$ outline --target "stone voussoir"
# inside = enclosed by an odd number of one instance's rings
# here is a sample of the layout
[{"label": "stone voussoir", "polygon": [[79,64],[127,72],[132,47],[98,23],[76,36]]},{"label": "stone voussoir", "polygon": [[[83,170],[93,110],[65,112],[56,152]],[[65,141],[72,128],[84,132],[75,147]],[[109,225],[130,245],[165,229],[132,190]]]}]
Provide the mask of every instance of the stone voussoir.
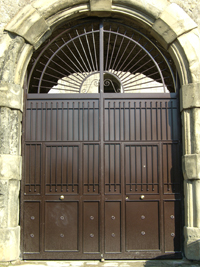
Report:
[{"label": "stone voussoir", "polygon": [[166,0],[158,0],[160,1],[154,0],[147,0],[143,1],[133,0],[112,0],[112,3],[116,5],[129,7],[133,9],[138,11],[139,10],[151,17],[153,17],[155,21],[159,16],[165,9],[170,3]]},{"label": "stone voussoir", "polygon": [[9,22],[5,28],[7,31],[18,35],[22,37],[28,42],[31,44],[37,49],[44,40],[42,39],[47,37],[51,35],[51,31],[48,25],[45,20],[40,14],[37,10],[30,5],[26,5],[23,9],[21,9],[13,19]]},{"label": "stone voussoir", "polygon": [[2,81],[0,83],[0,106],[3,107],[8,107],[13,109],[17,109],[22,111],[23,105],[23,91],[21,85],[9,83]]},{"label": "stone voussoir", "polygon": [[200,83],[190,83],[192,84],[183,85],[181,89],[181,111],[185,109],[198,108],[200,108]]},{"label": "stone voussoir", "polygon": [[173,3],[166,7],[166,8],[155,22],[152,28],[152,35],[157,36],[161,39],[162,37],[165,42],[166,42],[166,46],[171,43],[179,36],[193,29],[197,28],[197,24],[184,12],[184,10],[174,3]]},{"label": "stone voussoir", "polygon": [[184,155],[182,158],[182,164],[184,179],[187,180],[199,180],[200,178],[200,154],[190,154],[188,155]]},{"label": "stone voussoir", "polygon": [[0,179],[12,179],[21,180],[21,171],[22,157],[17,155],[13,155],[1,154],[0,157]]},{"label": "stone voussoir", "polygon": [[197,29],[193,29],[193,30],[186,33],[185,33],[177,38],[178,41],[181,47],[184,47],[184,52],[187,58],[188,64],[188,68],[189,66],[188,72],[191,73],[191,83],[200,83],[200,39],[199,32]]}]

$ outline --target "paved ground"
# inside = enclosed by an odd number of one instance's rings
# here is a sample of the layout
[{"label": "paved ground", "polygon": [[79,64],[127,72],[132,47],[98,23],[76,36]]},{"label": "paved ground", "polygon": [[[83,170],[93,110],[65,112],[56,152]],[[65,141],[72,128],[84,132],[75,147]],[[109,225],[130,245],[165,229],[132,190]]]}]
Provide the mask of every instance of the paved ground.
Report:
[{"label": "paved ground", "polygon": [[0,267],[6,267],[4,266],[15,267],[34,267],[32,266],[41,267],[94,267],[147,267],[188,267],[188,266],[192,267],[196,267],[200,266],[200,261],[196,261],[178,260],[151,260],[143,261],[145,260],[129,261],[112,261],[106,260],[105,262],[93,261],[21,261],[8,263],[4,263],[0,262]]}]

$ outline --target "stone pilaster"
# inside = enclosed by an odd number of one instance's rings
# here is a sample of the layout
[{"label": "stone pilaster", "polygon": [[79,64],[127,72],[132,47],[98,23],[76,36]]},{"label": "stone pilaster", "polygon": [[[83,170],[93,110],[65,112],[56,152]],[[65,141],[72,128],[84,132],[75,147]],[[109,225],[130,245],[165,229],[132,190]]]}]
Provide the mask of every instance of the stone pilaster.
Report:
[{"label": "stone pilaster", "polygon": [[185,143],[184,150],[184,154],[182,160],[182,165],[184,178],[184,182],[185,212],[185,219],[184,236],[185,240],[184,244],[185,250],[185,255],[187,259],[196,260],[200,260],[200,124],[199,120],[200,112],[200,83],[184,85],[181,90],[181,105],[183,128],[183,142]]}]

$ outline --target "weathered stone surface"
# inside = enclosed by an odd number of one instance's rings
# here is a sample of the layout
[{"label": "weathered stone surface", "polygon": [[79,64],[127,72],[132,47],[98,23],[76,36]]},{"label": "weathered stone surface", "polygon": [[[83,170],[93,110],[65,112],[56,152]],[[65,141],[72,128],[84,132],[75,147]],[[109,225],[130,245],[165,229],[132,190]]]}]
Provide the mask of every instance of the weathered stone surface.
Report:
[{"label": "weathered stone surface", "polygon": [[[22,88],[24,84],[24,79],[27,68],[33,52],[33,46],[28,44],[25,44],[22,49],[20,54],[19,57],[16,67],[14,82],[15,84],[19,84]],[[22,93],[22,98],[23,96],[23,91]]]},{"label": "weathered stone surface", "polygon": [[4,154],[19,155],[21,154],[21,124],[22,116],[20,111],[10,109],[5,107],[1,107],[0,110],[0,154]]},{"label": "weathered stone surface", "polygon": [[20,85],[13,84],[5,82],[1,81],[3,82],[0,82],[0,106],[3,107],[8,107],[10,108],[22,110],[23,106],[23,91]]},{"label": "weathered stone surface", "polygon": [[190,129],[191,133],[191,154],[200,154],[200,121],[200,108],[194,108],[192,109],[191,110],[191,124]]},{"label": "weathered stone surface", "polygon": [[126,6],[134,9],[137,10],[141,11],[146,14],[155,19],[157,19],[159,16],[163,11],[170,3],[166,0],[159,0],[161,1],[153,0],[147,0],[143,1],[133,0],[112,0],[112,3],[118,5]]},{"label": "weathered stone surface", "polygon": [[9,228],[4,228],[0,229],[0,257],[1,261],[11,261],[15,260],[19,258],[20,250],[20,228],[18,225],[17,227]]},{"label": "weathered stone surface", "polygon": [[38,10],[38,11],[44,19],[46,19],[60,11],[74,6],[83,4],[88,3],[89,3],[89,0],[37,0],[32,3],[32,5],[33,7]]},{"label": "weathered stone surface", "polygon": [[170,5],[166,7],[166,8],[155,22],[152,28],[152,34],[156,37],[157,34],[159,37],[164,39],[166,43],[166,45],[172,43],[176,38],[184,33],[189,31],[195,28],[197,28],[197,24],[177,5],[173,3],[173,4]]},{"label": "weathered stone surface", "polygon": [[15,179],[20,180],[21,178],[21,167],[22,161],[21,156],[12,155],[8,155],[4,154],[5,155],[0,155],[0,179]]},{"label": "weathered stone surface", "polygon": [[184,155],[182,159],[183,163],[183,169],[184,179],[200,179],[200,154],[193,154],[189,155]]},{"label": "weathered stone surface", "polygon": [[19,11],[17,15],[11,20],[5,28],[8,31],[16,34],[23,37],[26,40],[31,44],[37,49],[41,44],[43,42],[43,38],[47,38],[51,33],[51,31],[44,19],[35,8],[34,8],[30,5],[26,5],[23,9]]},{"label": "weathered stone surface", "polygon": [[187,259],[192,260],[200,260],[200,228],[194,227],[184,227],[185,245],[185,254],[187,258]]},{"label": "weathered stone surface", "polygon": [[89,3],[85,4],[84,4],[73,7],[68,8],[61,11],[52,15],[52,16],[47,19],[46,20],[48,24],[51,28],[52,30],[58,26],[59,24],[64,23],[70,18],[70,20],[76,19],[76,17],[80,16],[80,14],[84,13],[88,14],[89,10],[90,12],[90,7]]},{"label": "weathered stone surface", "polygon": [[111,11],[112,1],[113,0],[90,0],[90,5],[91,11]]},{"label": "weathered stone surface", "polygon": [[193,84],[184,85],[182,86],[181,91],[180,98],[181,96],[181,102],[180,100],[181,106],[181,112],[184,109],[189,109],[195,107],[200,107],[200,83],[191,83]]},{"label": "weathered stone surface", "polygon": [[191,73],[191,83],[200,83],[200,38],[199,33],[197,29],[196,29],[194,30],[193,30],[184,34],[177,38],[182,48],[183,47],[184,48],[184,52],[187,58],[189,68],[188,72]]},{"label": "weathered stone surface", "polygon": [[[19,180],[0,180],[0,228],[15,227],[18,225],[19,221],[19,192],[20,184]],[[0,238],[1,240],[1,235]]]},{"label": "weathered stone surface", "polygon": [[[0,61],[1,66],[0,73],[0,80],[10,83],[14,83],[15,71],[16,65],[18,61],[19,56],[24,45],[25,41],[24,39],[18,36],[13,36],[12,34],[9,34],[5,35],[1,42],[1,46],[5,49],[4,50],[4,53],[1,58]],[[8,43],[8,46],[6,50],[4,47],[5,47],[6,43]]]}]

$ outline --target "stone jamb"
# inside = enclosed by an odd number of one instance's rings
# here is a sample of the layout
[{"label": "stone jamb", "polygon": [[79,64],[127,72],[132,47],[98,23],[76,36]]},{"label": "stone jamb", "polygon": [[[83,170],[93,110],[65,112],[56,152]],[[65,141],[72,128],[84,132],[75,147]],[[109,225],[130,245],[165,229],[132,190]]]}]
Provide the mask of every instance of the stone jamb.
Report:
[{"label": "stone jamb", "polygon": [[[112,6],[106,6],[106,12],[124,13],[131,18],[142,22],[146,27],[151,29],[151,33],[164,47],[168,49],[172,56],[178,69],[182,87],[181,105],[184,141],[183,139],[183,170],[185,182],[185,212],[186,216],[184,233],[185,237],[185,254],[188,259],[200,260],[200,197],[199,166],[200,144],[199,127],[197,116],[199,114],[199,95],[200,73],[200,40],[196,25],[179,6],[170,3],[166,0],[112,0]],[[3,37],[0,46],[0,66],[2,66],[0,76],[1,80],[0,87],[0,97],[4,99],[0,101],[0,106],[9,110],[10,114],[17,111],[22,111],[22,84],[28,63],[32,54],[33,48],[37,49],[51,33],[51,29],[56,26],[65,19],[69,19],[75,16],[84,15],[106,15],[105,10],[99,7],[100,0],[95,5],[95,0],[36,0],[22,9],[11,21],[6,27],[6,32]],[[1,149],[1,155],[0,162],[2,169],[0,176],[0,181],[2,185],[8,184],[6,192],[9,192],[9,181],[11,186],[17,190],[17,182],[21,177],[21,162],[20,153],[16,147],[12,149],[12,145],[8,141],[8,147]],[[17,259],[19,256],[19,244],[20,240],[18,223],[16,218],[14,225],[10,226],[9,221],[7,225],[0,229],[0,261],[8,261]],[[7,194],[0,197],[4,200],[15,199]],[[16,124],[17,132],[20,127],[20,114],[18,124]],[[188,93],[191,89],[193,96],[188,97]],[[18,136],[17,142],[20,144],[21,136]],[[11,166],[10,161],[16,166]],[[1,128],[1,133],[5,130]],[[6,206],[10,207],[11,203]],[[195,142],[191,142],[194,138]],[[195,100],[194,95],[197,96]]]}]

